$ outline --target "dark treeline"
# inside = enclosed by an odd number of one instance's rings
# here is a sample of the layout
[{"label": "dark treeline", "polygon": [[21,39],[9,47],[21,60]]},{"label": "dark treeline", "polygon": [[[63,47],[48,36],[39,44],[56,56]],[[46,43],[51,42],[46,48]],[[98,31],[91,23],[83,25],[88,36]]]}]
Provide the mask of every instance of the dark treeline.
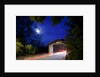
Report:
[{"label": "dark treeline", "polygon": [[68,25],[70,28],[70,30],[68,30],[69,34],[65,37],[65,44],[66,44],[68,49],[68,53],[69,53],[66,59],[73,60],[82,60],[83,58],[83,16],[68,16],[69,21]]}]

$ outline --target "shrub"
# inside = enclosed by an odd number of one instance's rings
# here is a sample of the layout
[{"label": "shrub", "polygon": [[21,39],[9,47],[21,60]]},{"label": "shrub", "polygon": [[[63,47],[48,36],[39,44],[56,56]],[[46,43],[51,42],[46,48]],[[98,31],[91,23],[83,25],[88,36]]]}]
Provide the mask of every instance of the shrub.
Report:
[{"label": "shrub", "polygon": [[16,56],[22,55],[23,53],[23,47],[24,47],[21,42],[17,41],[16,42]]},{"label": "shrub", "polygon": [[25,45],[25,53],[28,54],[36,54],[34,53],[38,50],[34,47],[33,48],[31,44],[27,44],[29,45]]}]

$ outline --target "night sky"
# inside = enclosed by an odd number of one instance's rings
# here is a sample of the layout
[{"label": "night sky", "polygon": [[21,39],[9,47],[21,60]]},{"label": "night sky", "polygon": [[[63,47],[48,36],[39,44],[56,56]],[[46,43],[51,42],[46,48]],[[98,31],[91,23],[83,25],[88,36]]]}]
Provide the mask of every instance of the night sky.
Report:
[{"label": "night sky", "polygon": [[58,39],[65,39],[63,38],[67,35],[67,31],[65,31],[69,28],[63,24],[65,23],[63,22],[68,21],[67,17],[63,17],[65,18],[63,19],[62,20],[59,24],[53,26],[51,20],[50,21],[50,16],[47,16],[42,24],[41,23],[37,23],[38,28],[40,29],[40,33],[42,36],[41,42],[46,46],[47,45],[51,42]]}]

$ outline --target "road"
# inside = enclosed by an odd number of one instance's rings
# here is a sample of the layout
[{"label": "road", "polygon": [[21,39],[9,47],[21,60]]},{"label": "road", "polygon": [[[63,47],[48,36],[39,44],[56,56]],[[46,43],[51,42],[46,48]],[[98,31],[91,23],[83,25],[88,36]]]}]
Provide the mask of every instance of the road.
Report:
[{"label": "road", "polygon": [[43,57],[36,60],[65,60],[66,54],[66,52],[56,52],[58,53],[51,54],[45,57]]}]

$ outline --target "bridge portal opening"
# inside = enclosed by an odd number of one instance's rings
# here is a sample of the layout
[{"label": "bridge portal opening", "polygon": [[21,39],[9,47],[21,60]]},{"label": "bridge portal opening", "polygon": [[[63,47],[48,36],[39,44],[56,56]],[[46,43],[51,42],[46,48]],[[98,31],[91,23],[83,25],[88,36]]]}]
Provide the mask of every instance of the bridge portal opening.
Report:
[{"label": "bridge portal opening", "polygon": [[57,40],[53,42],[48,45],[48,48],[49,54],[53,54],[59,52],[66,52],[67,54],[67,47],[63,42],[62,40]]}]

